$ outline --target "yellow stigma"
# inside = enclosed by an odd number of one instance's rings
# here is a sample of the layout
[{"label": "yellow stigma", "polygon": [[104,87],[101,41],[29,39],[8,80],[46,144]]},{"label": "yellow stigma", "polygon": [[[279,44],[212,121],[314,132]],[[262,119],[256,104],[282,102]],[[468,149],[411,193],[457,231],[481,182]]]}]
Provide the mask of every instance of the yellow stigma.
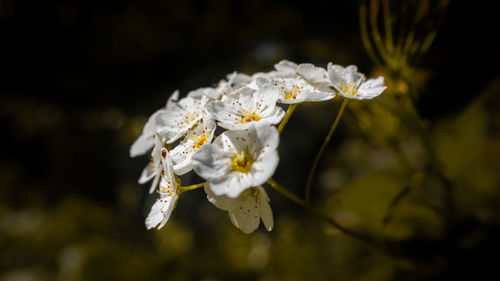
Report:
[{"label": "yellow stigma", "polygon": [[205,135],[201,135],[203,136],[200,136],[196,142],[195,141],[194,148],[198,149],[202,146],[207,143],[207,139]]},{"label": "yellow stigma", "polygon": [[349,95],[354,96],[356,95],[358,90],[355,83],[354,82],[350,82],[348,83],[344,83],[339,85],[340,90],[344,93]]},{"label": "yellow stigma", "polygon": [[299,91],[299,87],[297,86],[293,86],[291,91],[287,92],[286,91],[285,98],[286,99],[296,99]]},{"label": "yellow stigma", "polygon": [[254,121],[259,121],[260,119],[260,118],[257,114],[253,113],[250,113],[248,114],[241,119],[241,123],[246,123]]},{"label": "yellow stigma", "polygon": [[243,152],[238,152],[234,157],[232,161],[232,170],[235,171],[239,172],[246,173],[250,170],[254,161],[253,157],[247,152],[245,151],[241,151]]}]

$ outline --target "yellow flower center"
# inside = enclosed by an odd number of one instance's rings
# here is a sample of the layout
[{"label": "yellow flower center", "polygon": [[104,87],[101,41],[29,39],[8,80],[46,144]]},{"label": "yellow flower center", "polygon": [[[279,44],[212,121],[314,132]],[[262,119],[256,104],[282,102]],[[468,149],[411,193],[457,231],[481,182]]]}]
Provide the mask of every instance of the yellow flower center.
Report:
[{"label": "yellow flower center", "polygon": [[296,99],[299,92],[299,87],[297,86],[293,86],[291,91],[287,92],[286,91],[285,98],[286,99]]},{"label": "yellow flower center", "polygon": [[257,114],[253,113],[250,113],[248,114],[241,119],[241,123],[246,123],[254,121],[259,121],[260,119],[260,118]]},{"label": "yellow flower center", "polygon": [[205,135],[201,135],[203,136],[200,136],[196,142],[195,141],[194,148],[198,149],[202,146],[207,143],[207,139]]},{"label": "yellow flower center", "polygon": [[354,82],[350,82],[348,83],[344,83],[338,86],[343,93],[348,94],[352,96],[354,96],[356,95],[358,90],[355,83]]},{"label": "yellow flower center", "polygon": [[239,172],[246,173],[250,170],[254,161],[253,157],[247,152],[245,151],[241,151],[243,152],[238,152],[234,157],[232,161],[232,170],[235,171]]}]

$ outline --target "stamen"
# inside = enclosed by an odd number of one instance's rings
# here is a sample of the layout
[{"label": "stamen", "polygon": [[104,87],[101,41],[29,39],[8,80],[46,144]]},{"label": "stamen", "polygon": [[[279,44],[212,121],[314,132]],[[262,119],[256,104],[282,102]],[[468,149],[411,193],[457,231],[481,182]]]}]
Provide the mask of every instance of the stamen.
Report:
[{"label": "stamen", "polygon": [[194,148],[198,149],[202,147],[203,145],[207,143],[207,139],[205,135],[201,135],[203,136],[200,136],[196,142],[195,141]]},{"label": "stamen", "polygon": [[254,160],[252,156],[247,152],[245,151],[241,151],[243,152],[238,152],[234,157],[232,161],[232,169],[239,172],[246,173],[250,170],[253,164]]},{"label": "stamen", "polygon": [[340,90],[344,93],[349,95],[354,96],[356,95],[358,90],[355,83],[354,82],[350,82],[348,83],[343,83],[339,85]]},{"label": "stamen", "polygon": [[254,121],[259,121],[260,119],[260,117],[255,113],[252,113],[248,114],[241,119],[241,123],[246,123]]},{"label": "stamen", "polygon": [[299,88],[298,86],[294,85],[293,87],[292,85],[292,90],[288,92],[285,93],[285,99],[296,99],[300,89]]}]

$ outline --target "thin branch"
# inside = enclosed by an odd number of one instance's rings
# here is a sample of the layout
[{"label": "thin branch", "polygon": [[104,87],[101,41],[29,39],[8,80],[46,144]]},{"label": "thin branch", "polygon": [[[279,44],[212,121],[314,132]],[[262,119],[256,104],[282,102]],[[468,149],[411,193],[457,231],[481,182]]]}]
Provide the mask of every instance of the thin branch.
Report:
[{"label": "thin branch", "polygon": [[329,132],[324,141],[314,160],[313,164],[309,173],[307,184],[306,183],[305,198],[306,202],[310,202],[310,191],[314,175],[317,167],[326,147],[330,140],[332,135],[335,130],[344,111],[348,100],[347,98],[344,98],[343,102],[338,113],[334,122],[331,127]]},{"label": "thin branch", "polygon": [[297,106],[297,104],[290,104],[285,115],[278,128],[278,133],[281,133],[285,126],[289,120],[294,111]]},{"label": "thin branch", "polygon": [[197,189],[204,186],[207,183],[205,182],[201,183],[187,186],[180,186],[179,189],[181,192]]}]

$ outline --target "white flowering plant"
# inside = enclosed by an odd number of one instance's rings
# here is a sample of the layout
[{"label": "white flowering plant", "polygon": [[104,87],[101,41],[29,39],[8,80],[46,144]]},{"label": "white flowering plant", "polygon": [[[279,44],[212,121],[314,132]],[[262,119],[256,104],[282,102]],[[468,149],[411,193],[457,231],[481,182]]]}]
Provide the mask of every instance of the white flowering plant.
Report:
[{"label": "white flowering plant", "polygon": [[[151,150],[151,162],[144,170],[139,180],[141,184],[153,180],[149,193],[156,192],[160,195],[146,219],[146,228],[161,228],[166,224],[182,192],[204,187],[209,202],[228,213],[232,223],[244,233],[251,233],[258,229],[261,219],[267,231],[272,231],[274,223],[269,197],[264,187],[269,186],[291,200],[325,219],[333,225],[348,234],[366,240],[368,239],[343,227],[323,213],[309,204],[310,187],[318,162],[338,123],[348,99],[365,100],[375,98],[386,89],[383,77],[367,80],[364,75],[358,72],[356,66],[343,67],[329,63],[327,69],[309,64],[298,64],[284,60],[275,65],[275,70],[265,73],[260,72],[250,76],[236,72],[229,74],[214,87],[201,88],[190,92],[180,99],[178,90],[172,94],[165,107],[155,112],[146,123],[142,133],[130,148],[130,157],[142,155]],[[290,192],[276,182],[272,177],[279,163],[278,149],[280,134],[297,106],[306,102],[323,102],[331,100],[337,95],[343,99],[339,112],[312,165],[304,199]],[[206,181],[201,183],[183,186],[179,176],[193,172]]]}]

